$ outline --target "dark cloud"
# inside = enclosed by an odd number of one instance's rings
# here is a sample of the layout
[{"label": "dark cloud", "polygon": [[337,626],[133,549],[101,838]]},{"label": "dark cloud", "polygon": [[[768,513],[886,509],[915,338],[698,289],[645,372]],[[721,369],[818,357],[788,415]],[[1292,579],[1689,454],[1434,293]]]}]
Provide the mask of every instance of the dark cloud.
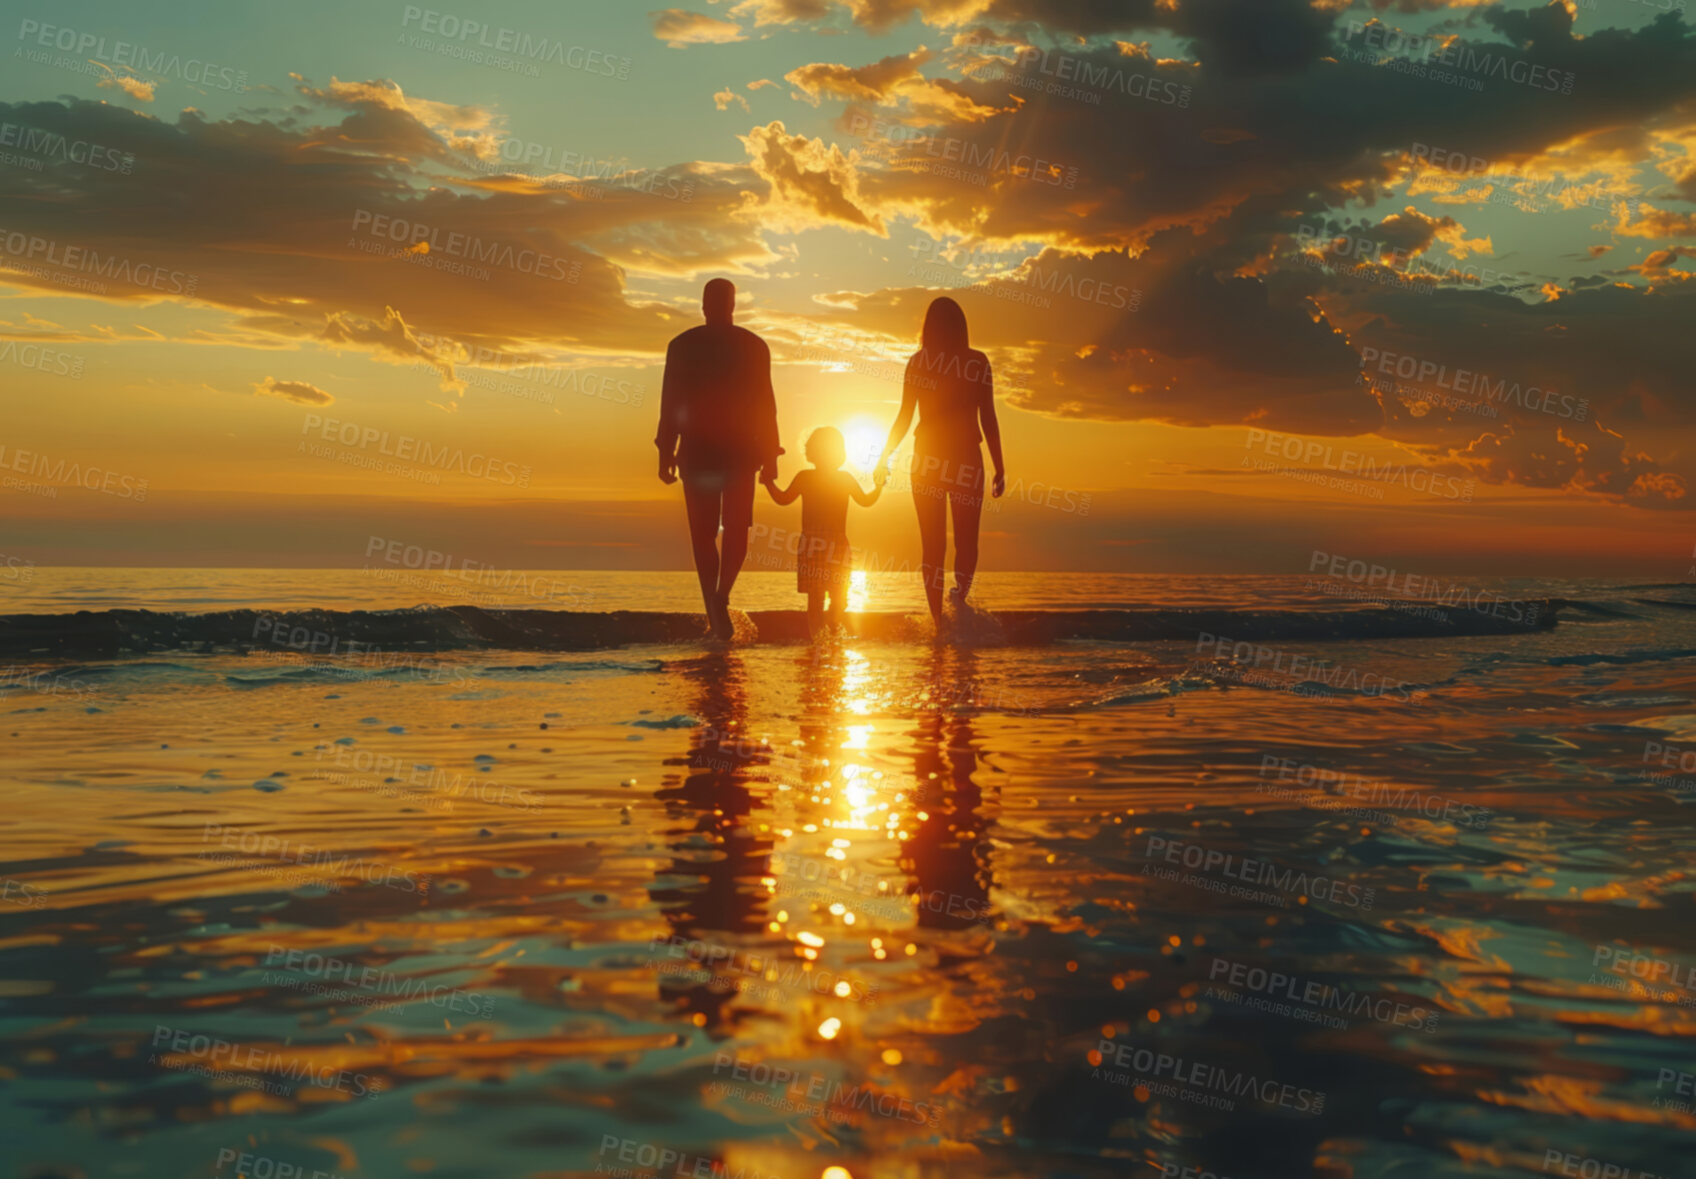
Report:
[{"label": "dark cloud", "polygon": [[174,124],[104,104],[83,101],[0,105],[0,118],[134,157],[130,172],[61,164],[43,169],[0,168],[0,202],[7,211],[0,260],[8,282],[63,292],[68,281],[100,276],[77,268],[91,258],[128,267],[127,273],[172,275],[168,284],[107,280],[99,297],[123,301],[187,298],[241,312],[243,327],[288,338],[311,339],[427,360],[451,382],[451,361],[417,345],[417,332],[500,348],[523,341],[598,350],[654,352],[689,320],[667,308],[627,300],[623,265],[640,264],[681,274],[736,267],[767,256],[745,196],[765,197],[766,185],[748,168],[682,166],[639,177],[569,178],[570,184],[454,168],[465,161],[424,119],[466,119],[464,110],[403,101],[392,84],[370,83],[302,93],[346,114],[316,121],[309,109],[275,121],[252,116],[215,121],[189,109]]},{"label": "dark cloud", "polygon": [[[1565,7],[1475,10],[1466,29],[1425,40],[1331,8],[1197,1],[1146,13],[1133,3],[1118,11],[1187,36],[1199,62],[1160,60],[1130,43],[1042,49],[1030,31],[957,40],[964,91],[993,113],[977,120],[942,120],[865,158],[856,180],[862,210],[911,215],[924,231],[1004,248],[1024,241],[1048,247],[1025,265],[1075,276],[1098,275],[1144,292],[1137,314],[1109,314],[1071,299],[1064,315],[1023,304],[979,268],[947,280],[1016,384],[1018,403],[1067,416],[1257,425],[1326,435],[1375,431],[1490,480],[1615,495],[1645,503],[1676,504],[1696,470],[1685,441],[1696,436],[1687,389],[1690,300],[1683,247],[1663,243],[1629,271],[1642,285],[1529,274],[1472,225],[1465,203],[1436,214],[1386,204],[1417,143],[1491,160],[1651,174],[1661,158],[1651,128],[1674,134],[1696,102],[1696,33],[1674,14],[1632,30],[1600,29],[1576,39]],[[1362,347],[1406,353],[1520,385],[1520,397],[1488,414],[1451,396],[1386,393],[1358,381]],[[985,18],[1100,31],[1111,17],[1092,5],[999,0]],[[861,314],[903,338],[929,295],[922,282],[852,299]],[[1614,233],[1663,241],[1691,234],[1691,214],[1621,201]],[[1584,402],[1585,419],[1550,414],[1531,388],[1558,391],[1557,407]],[[1431,76],[1435,52],[1476,87]],[[852,107],[839,126],[864,129]],[[1061,79],[1084,94],[1051,93]]]},{"label": "dark cloud", "polygon": [[[1162,421],[1195,426],[1246,421],[1288,431],[1359,434],[1382,422],[1378,406],[1358,382],[1358,357],[1313,304],[1298,295],[1280,299],[1260,281],[1213,271],[1182,234],[1173,233],[1136,258],[1115,250],[1084,256],[1049,249],[1006,274],[945,290],[962,304],[972,324],[974,342],[996,358],[999,385],[1012,402],[1026,408],[1068,417]],[[927,304],[943,291],[913,284],[858,297],[846,292],[833,299],[853,307],[837,316],[843,324],[910,340]],[[945,264],[915,266],[913,277],[934,281]]]}]

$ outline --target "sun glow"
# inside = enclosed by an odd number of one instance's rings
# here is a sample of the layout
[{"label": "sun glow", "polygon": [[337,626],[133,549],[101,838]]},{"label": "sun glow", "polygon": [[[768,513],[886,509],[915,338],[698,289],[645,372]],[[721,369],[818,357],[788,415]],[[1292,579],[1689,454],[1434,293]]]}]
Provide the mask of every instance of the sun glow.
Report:
[{"label": "sun glow", "polygon": [[886,436],[886,428],[870,418],[861,417],[853,420],[842,430],[846,445],[848,470],[868,479],[880,456]]}]

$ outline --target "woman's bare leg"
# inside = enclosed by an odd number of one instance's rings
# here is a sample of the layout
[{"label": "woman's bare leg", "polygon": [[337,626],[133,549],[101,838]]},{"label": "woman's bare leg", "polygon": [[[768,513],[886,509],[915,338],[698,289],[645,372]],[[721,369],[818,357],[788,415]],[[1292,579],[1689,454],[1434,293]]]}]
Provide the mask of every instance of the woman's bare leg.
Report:
[{"label": "woman's bare leg", "polygon": [[921,543],[921,572],[929,610],[934,620],[940,621],[943,613],[943,589],[947,520],[946,504],[935,484],[915,482],[912,490],[913,500],[918,518]]},{"label": "woman's bare leg", "polygon": [[985,488],[982,468],[980,464],[976,469],[976,484],[952,489],[948,500],[954,525],[956,595],[962,603],[969,594],[979,559],[979,535]]}]

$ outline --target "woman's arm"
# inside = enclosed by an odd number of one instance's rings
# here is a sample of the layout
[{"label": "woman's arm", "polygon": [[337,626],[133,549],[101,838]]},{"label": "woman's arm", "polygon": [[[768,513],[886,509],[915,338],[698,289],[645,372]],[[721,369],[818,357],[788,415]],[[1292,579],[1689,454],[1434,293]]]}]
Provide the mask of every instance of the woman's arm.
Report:
[{"label": "woman's arm", "polygon": [[904,376],[902,401],[895,420],[891,427],[884,447],[875,469],[887,470],[889,457],[900,445],[908,430],[916,408],[917,387],[913,373],[915,358],[909,361]]},{"label": "woman's arm", "polygon": [[802,481],[806,474],[804,471],[797,474],[787,489],[779,489],[774,477],[768,476],[761,481],[772,498],[779,506],[786,506],[792,503],[801,495]]},{"label": "woman's arm", "polygon": [[989,449],[995,473],[992,491],[993,496],[999,498],[1005,491],[1005,467],[1000,430],[994,402],[993,377],[986,358],[979,411],[980,425]]}]

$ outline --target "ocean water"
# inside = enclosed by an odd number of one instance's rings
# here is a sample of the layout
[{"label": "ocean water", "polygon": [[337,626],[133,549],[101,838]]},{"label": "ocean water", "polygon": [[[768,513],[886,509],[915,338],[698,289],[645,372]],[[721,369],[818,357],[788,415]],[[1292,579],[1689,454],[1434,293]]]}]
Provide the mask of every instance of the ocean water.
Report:
[{"label": "ocean water", "polygon": [[[159,611],[387,609],[466,604],[488,609],[643,610],[699,612],[702,604],[693,572],[462,569],[451,573],[421,567],[427,557],[402,555],[391,563],[379,561],[361,570],[38,568],[8,579],[0,569],[0,614],[136,608]],[[1386,585],[1329,577],[1322,571],[1308,576],[1186,576],[1088,573],[983,573],[973,595],[982,608],[1068,610],[1145,607],[1328,609],[1434,597],[1473,605],[1479,599],[1607,596],[1612,593],[1667,596],[1661,590],[1621,588],[1612,583],[1545,579],[1457,578]],[[852,610],[924,612],[925,600],[919,580],[913,574],[858,572],[851,590]],[[737,582],[735,606],[750,611],[805,608],[792,572],[746,571]]]},{"label": "ocean water", "polygon": [[[7,804],[0,818],[0,1130],[16,1173],[35,1176],[775,1176],[802,1179],[976,1175],[1457,1176],[1561,1173],[1567,1159],[1659,1175],[1688,1174],[1696,1077],[1691,858],[1696,752],[1696,594],[1678,585],[1459,579],[1420,587],[1445,610],[1498,611],[1508,599],[1564,599],[1556,626],[1522,633],[1382,639],[1224,647],[1193,642],[685,642],[583,651],[411,650],[400,660],[189,648],[95,661],[13,652],[1,683]],[[357,571],[40,570],[1,599],[6,612],[390,609],[465,601],[461,586],[396,585]],[[1006,575],[982,579],[981,610],[1188,607],[1294,612],[1372,606],[1374,587],[1331,579]],[[691,610],[687,574],[548,574],[593,595],[565,608]],[[874,575],[861,586],[871,611],[916,609],[917,585]],[[740,606],[793,608],[788,575],[754,574]],[[551,608],[509,577],[484,607]]]}]

